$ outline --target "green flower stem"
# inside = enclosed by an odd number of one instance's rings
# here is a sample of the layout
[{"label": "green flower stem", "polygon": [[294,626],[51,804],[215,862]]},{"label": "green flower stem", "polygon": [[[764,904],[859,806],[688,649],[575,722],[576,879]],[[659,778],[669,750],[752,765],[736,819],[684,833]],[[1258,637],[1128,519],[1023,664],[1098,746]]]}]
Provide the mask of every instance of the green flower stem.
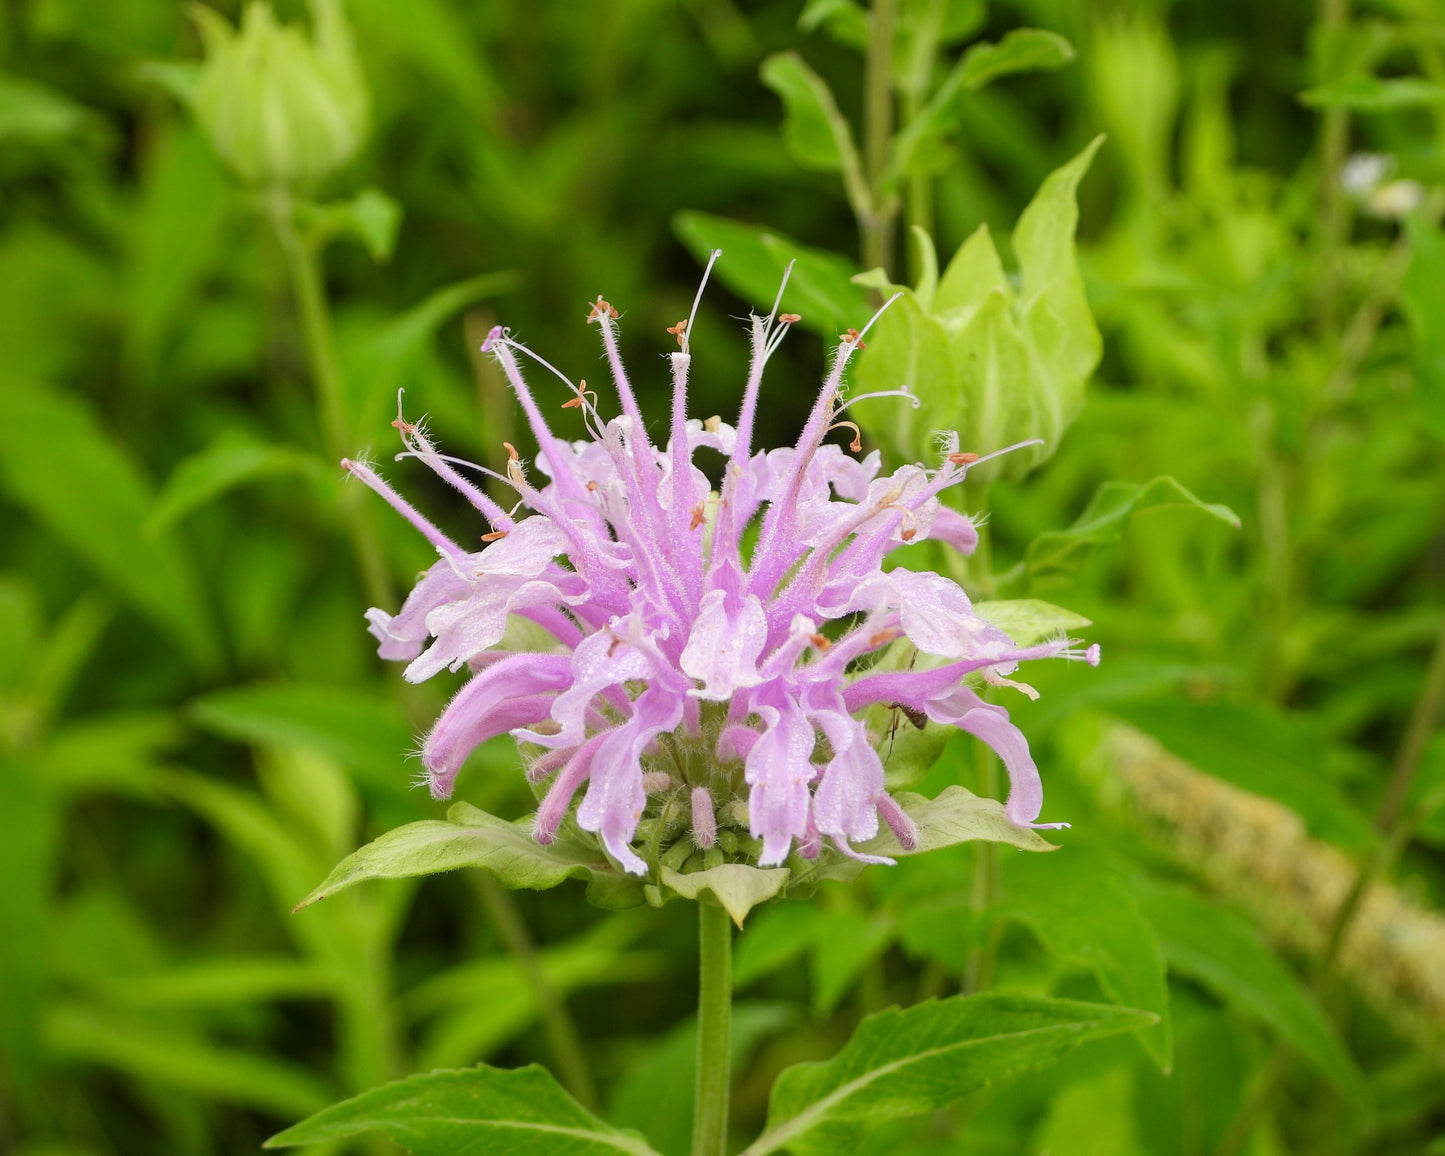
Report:
[{"label": "green flower stem", "polygon": [[700,927],[700,978],[695,1113],[690,1156],[725,1156],[726,1150],[729,1099],[730,1037],[732,997],[731,925],[729,916],[721,906],[699,902]]},{"label": "green flower stem", "polygon": [[[996,905],[998,898],[999,868],[999,845],[989,840],[979,840],[974,843],[975,864],[970,891],[970,908],[974,918],[974,941],[965,964],[962,990],[964,994],[974,994],[988,989],[992,981],[998,942],[991,931],[985,940],[979,938],[988,912]],[[1000,789],[997,762],[992,750],[982,742],[975,742],[976,791],[983,798],[996,798]]]},{"label": "green flower stem", "polygon": [[[278,185],[266,195],[266,212],[280,244],[297,307],[315,389],[326,452],[334,464],[353,450],[346,420],[342,378],[333,338],[331,321],[316,245],[303,237],[296,227],[296,206],[290,192]],[[395,603],[395,594],[383,553],[364,506],[361,487],[345,487],[340,503],[368,596],[375,605],[386,606]]]},{"label": "green flower stem", "polygon": [[596,1111],[599,1106],[596,1088],[579,1034],[563,1000],[547,978],[531,936],[511,896],[486,870],[469,872],[488,915],[531,990],[539,1008],[545,1033],[561,1082],[584,1107]]}]

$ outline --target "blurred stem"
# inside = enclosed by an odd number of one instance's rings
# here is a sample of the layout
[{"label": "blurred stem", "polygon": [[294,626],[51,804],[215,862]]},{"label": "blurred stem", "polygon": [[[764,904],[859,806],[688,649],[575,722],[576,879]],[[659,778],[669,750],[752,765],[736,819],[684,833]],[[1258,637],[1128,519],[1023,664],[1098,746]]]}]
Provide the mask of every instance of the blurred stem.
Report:
[{"label": "blurred stem", "polygon": [[977,544],[972,554],[965,559],[965,584],[971,597],[976,600],[993,598],[997,590],[997,578],[993,570],[989,518],[989,482],[967,483],[962,488],[964,512],[974,521],[977,534]]},{"label": "blurred stem", "polygon": [[[1338,981],[1338,962],[1350,928],[1369,890],[1390,868],[1414,834],[1419,822],[1433,809],[1433,802],[1405,814],[1405,805],[1423,759],[1425,748],[1445,709],[1445,620],[1441,624],[1427,672],[1398,751],[1375,822],[1381,837],[1366,858],[1327,929],[1324,946],[1315,968],[1313,987],[1322,1000],[1329,1001]],[[1293,1055],[1288,1045],[1278,1044],[1271,1055],[1248,1097],[1216,1150],[1216,1156],[1238,1156],[1292,1065]]]},{"label": "blurred stem", "polygon": [[698,906],[700,929],[699,1007],[695,1110],[690,1156],[725,1156],[728,1131],[730,1041],[732,992],[731,932],[730,917],[722,907],[699,902]]},{"label": "blurred stem", "polygon": [[[1349,227],[1349,209],[1339,180],[1348,148],[1349,130],[1349,112],[1343,107],[1330,107],[1323,111],[1321,125],[1321,221],[1320,249],[1322,264],[1317,293],[1317,312],[1322,333],[1330,337],[1337,333],[1341,271],[1338,254],[1346,239]],[[1319,13],[1321,51],[1329,55],[1336,51],[1334,46],[1345,33],[1350,17],[1348,0],[1320,0]],[[1324,83],[1333,77],[1321,75],[1316,82]]]},{"label": "blurred stem", "polygon": [[[901,120],[905,127],[913,122],[924,106],[932,78],[946,5],[945,0],[931,0],[915,25],[909,57],[901,84]],[[914,172],[908,175],[905,191],[905,222],[911,228],[920,228],[933,236],[933,180],[931,174]],[[911,241],[907,245],[910,278],[916,286],[922,273],[922,262]]]},{"label": "blurred stem", "polygon": [[537,1001],[549,1047],[561,1081],[583,1106],[595,1111],[600,1107],[596,1089],[579,1035],[563,1000],[548,979],[532,938],[512,898],[487,871],[479,870],[469,873],[490,919]]},{"label": "blurred stem", "polygon": [[[296,226],[296,205],[288,189],[275,185],[268,193],[264,204],[284,257],[307,350],[327,456],[336,464],[352,450],[346,421],[342,378],[335,348],[331,319],[316,245],[302,237]],[[361,487],[349,486],[342,489],[340,503],[368,596],[375,606],[393,605],[394,593],[381,548],[364,506]]]},{"label": "blurred stem", "polygon": [[898,0],[874,0],[865,70],[864,163],[870,194],[869,205],[860,222],[862,262],[864,269],[882,268],[892,276],[892,238],[897,210],[895,199],[882,196],[881,181],[886,166],[893,125],[893,47]]}]

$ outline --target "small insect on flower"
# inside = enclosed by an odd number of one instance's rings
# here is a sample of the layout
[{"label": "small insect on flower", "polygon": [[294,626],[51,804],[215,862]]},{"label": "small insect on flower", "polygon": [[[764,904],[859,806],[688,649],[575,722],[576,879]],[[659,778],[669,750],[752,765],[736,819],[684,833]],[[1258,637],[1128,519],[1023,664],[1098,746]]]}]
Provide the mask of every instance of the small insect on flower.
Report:
[{"label": "small insect on flower", "polygon": [[[1070,650],[1068,639],[1024,648],[975,613],[963,589],[939,573],[884,567],[893,552],[930,539],[967,555],[978,542],[974,525],[939,499],[989,455],[958,453],[956,437],[933,469],[910,464],[882,477],[876,450],[860,460],[856,425],[845,419],[844,374],[873,322],[842,337],[796,445],[763,451],[752,444],[763,369],[799,315],[778,313],[782,289],[770,315],[751,320],[752,358],[736,425],[687,417],[687,390],[695,315],[669,328],[681,347],[671,358],[673,392],[668,444],[654,445],[618,351],[618,311],[599,296],[586,320],[597,325],[622,413],[604,419],[594,394],[496,327],[484,343],[513,387],[540,451],[535,465],[547,481],[534,485],[510,444],[505,475],[472,466],[513,489],[518,504],[507,511],[464,476],[420,426],[397,417],[406,457],[420,458],[491,523],[479,553],[453,543],[364,464],[342,463],[419,529],[440,555],[396,615],[374,608],[366,615],[383,657],[408,662],[404,677],[418,683],[446,669],[472,672],[425,739],[422,758],[433,795],[448,798],[467,755],[487,739],[510,732],[530,755],[529,781],[548,784],[533,826],[538,842],[550,843],[569,817],[628,872],[650,870],[635,843],[643,821],[689,822],[697,848],[726,844],[747,847],[763,867],[820,853],[826,841],[843,856],[889,862],[856,850],[886,823],[906,850],[918,844],[912,822],[885,790],[883,762],[860,715],[875,705],[894,708],[912,724],[957,726],[988,743],[1004,761],[1012,783],[1005,813],[1018,826],[1043,826],[1041,782],[1024,737],[1003,707],[986,702],[968,685],[971,676],[1003,684],[1022,660],[1058,656],[1097,660],[1097,652]],[[526,358],[558,378],[587,436],[565,441],[549,427],[518,359]],[[726,458],[718,494],[693,458],[704,449]],[[508,623],[521,619],[549,642],[535,650],[513,645]],[[878,652],[896,644],[929,661],[878,663]],[[853,431],[852,454],[824,438],[839,427]],[[871,395],[918,400],[904,388]]]}]

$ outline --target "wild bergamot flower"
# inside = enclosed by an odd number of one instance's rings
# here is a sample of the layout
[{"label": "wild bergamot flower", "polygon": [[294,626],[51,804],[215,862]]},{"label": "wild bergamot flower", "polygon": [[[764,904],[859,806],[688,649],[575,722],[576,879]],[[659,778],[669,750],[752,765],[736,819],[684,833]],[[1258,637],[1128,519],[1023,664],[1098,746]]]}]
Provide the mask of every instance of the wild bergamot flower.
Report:
[{"label": "wild bergamot flower", "polygon": [[[777,311],[751,319],[752,358],[736,427],[687,417],[690,320],[677,324],[669,443],[654,446],[618,352],[617,311],[599,297],[586,318],[598,326],[622,413],[605,421],[596,395],[496,328],[485,343],[514,388],[539,447],[537,485],[511,446],[504,480],[519,495],[516,509],[506,511],[467,479],[417,424],[396,420],[407,449],[468,498],[491,525],[476,553],[451,541],[362,462],[342,463],[424,533],[440,556],[395,615],[373,608],[367,616],[382,657],[409,662],[404,677],[416,683],[446,669],[472,671],[424,741],[422,756],[433,796],[449,798],[462,762],[480,743],[508,731],[532,753],[528,777],[547,786],[533,825],[538,842],[551,843],[585,785],[574,819],[629,873],[649,870],[632,843],[648,810],[689,815],[695,845],[710,849],[722,829],[748,829],[763,867],[819,854],[826,840],[847,857],[888,862],[853,848],[878,834],[880,817],[906,849],[917,843],[911,820],[885,790],[884,765],[860,715],[874,704],[896,705],[915,719],[960,727],[991,745],[1011,777],[1006,814],[1017,825],[1041,827],[1042,788],[1026,739],[1003,707],[983,701],[966,679],[1004,683],[1020,661],[1053,655],[1097,661],[1097,646],[1081,653],[1065,639],[1023,649],[975,613],[963,589],[941,574],[883,567],[893,553],[930,538],[968,555],[978,542],[974,524],[939,501],[981,459],[948,438],[935,469],[910,464],[882,477],[877,451],[860,460],[823,439],[835,428],[857,429],[845,418],[844,375],[868,328],[840,337],[828,374],[795,447],[755,450],[752,433],[764,368],[798,316]],[[554,434],[520,368],[519,353],[560,379],[590,437],[568,442]],[[523,618],[548,640],[543,650],[513,648],[508,619]],[[701,448],[724,458],[718,494],[693,459]],[[917,648],[909,667],[877,660],[894,644]]]}]

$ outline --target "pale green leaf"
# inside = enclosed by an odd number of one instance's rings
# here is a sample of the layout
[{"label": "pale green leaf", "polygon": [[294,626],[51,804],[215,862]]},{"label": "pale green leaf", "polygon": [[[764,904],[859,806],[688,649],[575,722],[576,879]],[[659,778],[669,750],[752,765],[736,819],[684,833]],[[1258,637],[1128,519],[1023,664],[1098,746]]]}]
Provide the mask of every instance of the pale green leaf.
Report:
[{"label": "pale green leaf", "polygon": [[316,456],[292,447],[260,443],[236,431],[220,433],[205,449],[180,460],[167,479],[150,510],[144,526],[146,535],[154,536],[169,528],[174,522],[235,488],[263,478],[285,475],[319,476],[323,466]]},{"label": "pale green leaf", "polygon": [[826,251],[804,247],[790,239],[759,227],[698,212],[681,212],[674,219],[674,231],[698,260],[705,262],[714,249],[723,250],[714,273],[755,310],[766,310],[776,297],[782,277],[790,262],[795,263],[781,302],[781,311],[800,314],[802,326],[829,340],[866,320],[873,308],[865,291],[850,280],[858,270],[847,258]]},{"label": "pale green leaf", "polygon": [[725,863],[709,869],[683,874],[665,866],[661,870],[661,882],[685,898],[697,900],[704,893],[710,894],[727,912],[737,926],[741,929],[747,915],[752,908],[778,895],[786,885],[789,875],[788,868],[760,868],[740,863]]},{"label": "pale green leaf", "polygon": [[1005,632],[1019,647],[1028,647],[1092,625],[1090,620],[1076,613],[1039,599],[1017,599],[974,603],[974,610],[977,615]]},{"label": "pale green leaf", "polygon": [[975,1089],[1023,1071],[1049,1065],[1083,1042],[1152,1025],[1156,1018],[1147,1012],[1078,1002],[1012,995],[989,994],[921,1003],[906,1010],[892,1009],[865,1019],[846,1046],[827,1063],[803,1063],[783,1071],[773,1088],[766,1132],[743,1155],[760,1156],[786,1147],[798,1156],[852,1151],[868,1129],[887,1119],[919,1115],[947,1106]]},{"label": "pale green leaf", "polygon": [[920,854],[965,842],[981,840],[1002,843],[1027,851],[1050,851],[1058,849],[1042,838],[1036,830],[1017,826],[1008,819],[1003,804],[995,799],[977,797],[961,786],[955,784],[947,787],[932,800],[916,794],[902,792],[896,800],[914,822],[918,836],[918,845],[912,852],[902,849],[889,830],[860,847],[869,853],[893,856]]},{"label": "pale green leaf", "polygon": [[1239,519],[1227,506],[1203,503],[1172,477],[1160,477],[1146,483],[1105,482],[1098,488],[1085,509],[1066,530],[1043,532],[1030,545],[1023,565],[1030,578],[1068,573],[1082,564],[1087,547],[1116,541],[1130,517],[1145,511],[1159,509],[1190,509],[1199,511],[1236,528],[1240,525]]},{"label": "pale green leaf", "polygon": [[515,889],[548,889],[572,877],[588,879],[590,899],[602,906],[621,907],[641,902],[641,882],[619,872],[598,852],[562,837],[544,847],[532,837],[530,820],[510,823],[462,802],[451,807],[446,821],[429,820],[408,824],[390,831],[342,860],[329,875],[296,906],[298,910],[366,880],[417,877],[469,867],[485,868],[505,886]]},{"label": "pale green leaf", "polygon": [[1141,914],[1136,900],[1111,875],[1086,856],[1074,855],[1066,863],[1058,858],[1012,857],[1003,866],[1002,915],[1026,924],[1044,947],[1057,958],[1091,971],[1106,995],[1121,1005],[1154,1013],[1158,1022],[1136,1034],[1136,1040],[1162,1071],[1168,1072],[1172,1064],[1173,1043],[1164,955],[1154,930]]},{"label": "pale green leaf", "polygon": [[656,1156],[653,1150],[638,1137],[615,1129],[585,1110],[539,1065],[509,1071],[482,1066],[460,1071],[437,1071],[384,1085],[326,1109],[266,1141],[268,1149],[336,1141],[373,1132],[383,1132],[414,1156],[460,1156],[464,1153],[505,1153],[509,1156],[616,1156]]}]

